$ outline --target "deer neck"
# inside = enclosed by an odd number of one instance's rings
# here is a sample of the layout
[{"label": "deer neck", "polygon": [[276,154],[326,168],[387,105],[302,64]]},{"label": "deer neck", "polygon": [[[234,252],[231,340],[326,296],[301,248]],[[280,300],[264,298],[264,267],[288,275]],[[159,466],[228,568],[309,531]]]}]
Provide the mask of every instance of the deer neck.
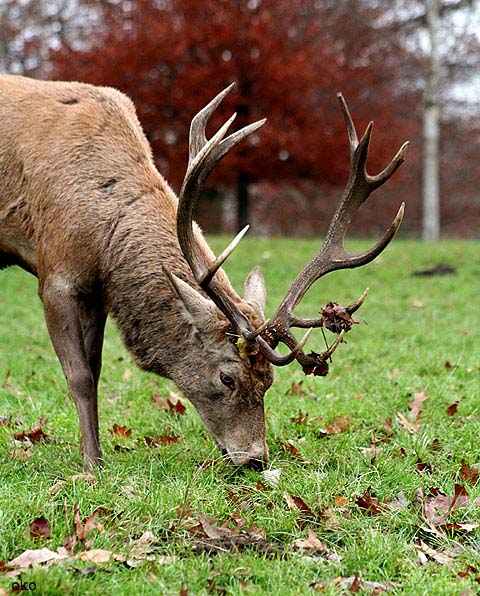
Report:
[{"label": "deer neck", "polygon": [[[125,344],[139,366],[143,369],[174,380],[180,354],[190,349],[190,332],[179,312],[170,286],[164,272],[164,267],[200,291],[178,245],[175,226],[176,198],[171,191],[162,189],[137,201],[131,209],[117,216],[113,231],[105,246],[107,300]],[[241,302],[223,271],[218,274],[218,279],[232,300]],[[207,256],[211,258],[211,252],[199,229],[197,233],[198,244]],[[222,326],[223,315],[219,314],[219,326]]]}]

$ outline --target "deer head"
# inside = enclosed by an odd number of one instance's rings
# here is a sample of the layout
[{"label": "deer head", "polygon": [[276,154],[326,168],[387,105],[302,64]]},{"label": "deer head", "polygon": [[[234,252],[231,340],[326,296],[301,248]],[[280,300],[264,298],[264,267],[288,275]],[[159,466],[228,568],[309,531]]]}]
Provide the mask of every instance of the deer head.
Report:
[{"label": "deer head", "polygon": [[[192,377],[182,375],[176,382],[196,408],[217,444],[235,464],[260,465],[267,461],[268,453],[265,440],[264,394],[273,382],[273,366],[284,366],[297,359],[307,374],[324,375],[328,373],[328,360],[354,322],[352,315],[363,303],[367,291],[355,302],[345,308],[331,302],[323,311],[321,317],[307,319],[296,317],[294,310],[313,283],[331,271],[362,266],[380,254],[392,239],[401,222],[404,208],[403,203],[392,224],[374,247],[362,254],[351,254],[344,247],[344,238],[356,211],[372,192],[390,178],[403,161],[407,143],[402,146],[388,166],[379,175],[371,176],[366,171],[366,161],[372,130],[371,122],[359,141],[343,96],[338,95],[346,123],[350,147],[350,175],[343,195],[320,250],[297,276],[271,319],[265,320],[264,313],[266,291],[263,276],[259,268],[255,268],[246,280],[243,300],[225,289],[222,265],[235,248],[247,230],[242,230],[232,242],[217,258],[208,256],[200,246],[193,222],[193,214],[203,183],[218,161],[233,147],[264,124],[265,120],[258,121],[228,136],[227,131],[235,117],[235,113],[209,141],[205,136],[205,128],[209,118],[233,85],[216,96],[191,122],[189,162],[180,194],[177,215],[177,233],[179,245],[199,287],[194,287],[170,271],[165,271],[181,316],[191,340],[201,349],[184,355]],[[326,352],[305,354],[303,348],[311,329],[325,326],[339,335]],[[309,330],[299,342],[290,330],[295,327]],[[281,355],[275,350],[280,342],[289,348],[289,354]],[[197,354],[203,354],[200,362]]]}]

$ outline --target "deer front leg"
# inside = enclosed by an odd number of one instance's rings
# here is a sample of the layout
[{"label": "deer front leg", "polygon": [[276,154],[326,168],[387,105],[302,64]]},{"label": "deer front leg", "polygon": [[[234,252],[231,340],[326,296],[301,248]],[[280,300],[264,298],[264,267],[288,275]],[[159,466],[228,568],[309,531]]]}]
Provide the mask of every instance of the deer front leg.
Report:
[{"label": "deer front leg", "polygon": [[[46,279],[41,285],[40,295],[43,302],[45,318],[50,337],[66,378],[68,386],[75,403],[79,415],[81,435],[81,444],[85,469],[92,472],[96,465],[101,465],[103,461],[99,441],[97,392],[97,385],[100,368],[101,343],[106,316],[98,315],[99,309],[85,308],[84,302],[75,290],[69,280],[55,274]],[[92,318],[92,312],[97,313]]]}]

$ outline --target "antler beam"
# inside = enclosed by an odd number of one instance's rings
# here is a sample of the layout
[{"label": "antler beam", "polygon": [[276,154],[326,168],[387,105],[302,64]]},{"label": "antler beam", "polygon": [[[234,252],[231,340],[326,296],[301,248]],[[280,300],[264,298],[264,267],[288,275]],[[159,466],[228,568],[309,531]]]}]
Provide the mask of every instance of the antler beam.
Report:
[{"label": "antler beam", "polygon": [[[343,96],[339,92],[338,97],[345,120],[350,148],[350,172],[347,184],[339,205],[333,217],[325,239],[319,251],[296,277],[264,333],[274,347],[279,342],[285,343],[295,352],[295,338],[290,331],[290,327],[309,328],[324,326],[324,318],[303,319],[294,315],[293,311],[313,283],[329,272],[347,268],[354,268],[367,264],[379,255],[393,238],[401,223],[404,211],[404,203],[402,203],[395,218],[380,240],[369,250],[359,254],[352,254],[345,249],[344,240],[354,216],[361,205],[368,199],[372,192],[386,182],[404,161],[408,143],[404,143],[384,170],[374,177],[366,172],[366,163],[374,122],[369,123],[359,142],[353,121]],[[359,299],[343,310],[350,315],[360,307],[367,295],[367,289]],[[325,363],[332,352],[328,351],[317,358],[319,365]],[[302,352],[296,351],[296,358],[303,364],[308,357]],[[260,347],[268,358],[268,352],[261,342]]]}]

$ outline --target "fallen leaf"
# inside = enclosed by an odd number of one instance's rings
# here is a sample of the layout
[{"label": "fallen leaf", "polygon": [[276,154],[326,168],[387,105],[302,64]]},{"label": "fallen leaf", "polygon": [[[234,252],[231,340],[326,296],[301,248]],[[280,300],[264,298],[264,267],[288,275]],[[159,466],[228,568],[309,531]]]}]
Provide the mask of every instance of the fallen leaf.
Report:
[{"label": "fallen leaf", "polygon": [[112,435],[117,436],[129,438],[131,436],[132,430],[133,429],[126,429],[128,428],[124,425],[121,426],[115,423],[114,422],[112,429],[109,429],[109,431]]},{"label": "fallen leaf", "polygon": [[424,462],[420,459],[418,459],[415,465],[417,471],[422,472],[431,473],[432,471],[432,466],[429,462]]},{"label": "fallen leaf", "polygon": [[410,412],[410,417],[415,421],[419,420],[423,406],[424,401],[429,398],[423,391],[420,392],[414,392],[414,397],[413,401],[409,402]]},{"label": "fallen leaf", "polygon": [[34,452],[29,448],[25,448],[17,447],[12,451],[8,452],[8,457],[11,459],[18,459],[22,461],[25,461],[30,458],[34,455]]},{"label": "fallen leaf", "polygon": [[8,563],[9,566],[21,568],[27,568],[52,561],[65,560],[69,555],[62,555],[47,548],[42,548],[40,549],[28,549]]},{"label": "fallen leaf", "polygon": [[170,435],[161,435],[163,436],[158,436],[154,438],[148,437],[146,436],[144,439],[147,446],[155,447],[159,447],[163,444],[173,443],[177,443],[181,440],[179,437]]},{"label": "fallen leaf", "polygon": [[457,412],[458,406],[460,402],[458,401],[456,401],[446,408],[446,413],[450,416],[452,416],[456,414]]},{"label": "fallen leaf", "polygon": [[132,541],[126,561],[127,566],[134,568],[142,566],[145,561],[151,561],[156,560],[156,556],[153,553],[155,547],[159,542],[158,538],[150,531],[146,531],[137,539]]},{"label": "fallen leaf", "polygon": [[362,496],[356,498],[355,503],[362,509],[366,511],[367,515],[371,516],[383,513],[384,512],[381,506],[380,502],[378,498],[374,497],[370,494],[371,488],[372,487],[368,487],[365,492]]},{"label": "fallen leaf", "polygon": [[308,538],[304,539],[296,539],[293,543],[293,547],[299,549],[319,552],[328,553],[330,552],[325,543],[321,542],[318,538],[315,532],[309,528],[307,528]]},{"label": "fallen leaf", "polygon": [[29,441],[32,443],[36,443],[41,440],[45,440],[51,437],[42,430],[41,426],[40,426],[33,429],[18,432],[13,435],[14,439],[20,441]]},{"label": "fallen leaf", "polygon": [[350,593],[355,593],[359,592],[377,595],[389,590],[389,586],[385,584],[364,579],[357,575],[353,576],[347,577],[338,577],[333,580],[325,580],[321,582],[314,582],[308,586],[312,588],[316,591],[326,591],[327,586],[335,586],[343,591],[346,590]]},{"label": "fallen leaf", "polygon": [[370,447],[360,447],[360,452],[361,450],[362,454],[370,463],[372,465],[374,464],[378,456],[383,452],[383,448],[381,447],[376,446],[372,446]]},{"label": "fallen leaf", "polygon": [[59,493],[64,487],[68,482],[85,481],[87,484],[92,485],[98,483],[98,478],[92,474],[88,473],[79,473],[81,474],[76,474],[64,480],[60,480],[53,485],[49,488],[49,492],[51,495],[55,495]]},{"label": "fallen leaf", "polygon": [[332,422],[325,427],[325,430],[328,435],[333,435],[341,433],[349,430],[350,426],[350,416],[339,415],[334,418]]},{"label": "fallen leaf", "polygon": [[402,371],[398,369],[393,369],[395,370],[389,371],[386,374],[386,375],[389,380],[391,380],[404,374],[404,371]]},{"label": "fallen leaf", "polygon": [[389,502],[388,501],[388,505],[390,508],[397,509],[403,509],[408,507],[408,502],[402,490],[397,494],[396,498]]},{"label": "fallen leaf", "polygon": [[299,453],[297,448],[289,442],[287,442],[277,441],[277,444],[285,451],[292,453],[293,457],[297,458],[301,457]]},{"label": "fallen leaf", "polygon": [[112,551],[101,549],[90,549],[92,550],[83,551],[77,554],[76,557],[81,560],[93,562],[98,563],[106,563],[110,561],[113,556]]},{"label": "fallen leaf", "polygon": [[413,434],[417,433],[420,425],[420,420],[412,421],[408,420],[404,415],[403,413],[399,412],[397,414],[397,419],[399,424],[409,432]]},{"label": "fallen leaf", "polygon": [[420,551],[424,553],[428,557],[433,560],[443,565],[448,565],[450,566],[453,562],[453,558],[444,552],[438,551],[430,547],[424,542],[420,539],[419,545]]},{"label": "fallen leaf", "polygon": [[29,526],[31,539],[35,540],[39,538],[47,539],[51,539],[51,533],[50,528],[48,522],[44,516],[40,516],[32,521]]},{"label": "fallen leaf", "polygon": [[168,397],[161,397],[158,393],[154,393],[153,396],[154,403],[157,408],[167,411],[174,414],[180,415],[184,415],[186,412],[186,408],[178,396],[171,391],[171,398],[173,394],[177,397],[172,400]]},{"label": "fallen leaf", "polygon": [[460,478],[465,481],[474,486],[478,482],[480,469],[477,467],[472,467],[464,460],[462,460],[460,474]]},{"label": "fallen leaf", "polygon": [[[461,524],[457,523],[449,523],[448,519],[452,511],[468,506],[472,501],[467,492],[464,486],[456,483],[453,497],[450,497],[438,489],[432,487],[429,489],[430,495],[425,495],[422,488],[417,488],[417,497],[423,508],[423,513],[424,519],[428,520],[434,528],[440,527],[453,530],[461,530]],[[473,501],[475,504],[480,505],[480,497]]]},{"label": "fallen leaf", "polygon": [[67,535],[65,538],[65,546],[67,551],[71,553],[78,542],[82,544],[85,550],[89,550],[93,542],[93,538],[87,538],[90,532],[95,529],[103,531],[103,526],[98,518],[102,516],[112,513],[104,507],[99,507],[89,516],[85,520],[81,520],[78,503],[74,503],[73,520],[75,531],[73,535]]},{"label": "fallen leaf", "polygon": [[205,515],[199,511],[198,518],[203,529],[206,535],[210,538],[216,539],[223,538],[226,536],[231,536],[235,531],[231,529],[226,527],[219,527],[212,524],[210,519]]}]

